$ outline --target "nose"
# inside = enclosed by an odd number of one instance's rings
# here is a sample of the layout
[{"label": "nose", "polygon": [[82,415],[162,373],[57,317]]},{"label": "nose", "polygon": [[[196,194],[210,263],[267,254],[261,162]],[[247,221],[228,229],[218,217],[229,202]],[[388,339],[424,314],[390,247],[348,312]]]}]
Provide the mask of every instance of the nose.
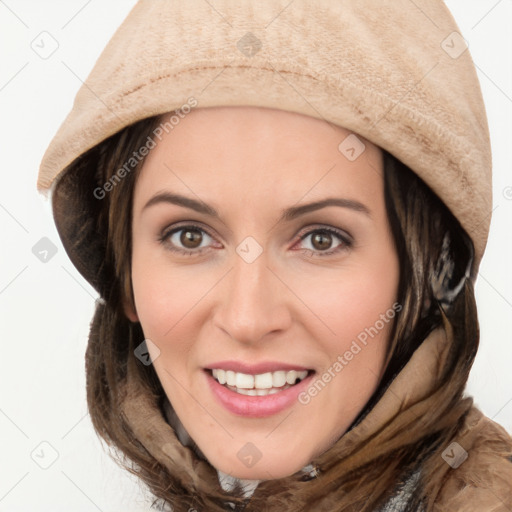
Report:
[{"label": "nose", "polygon": [[226,332],[229,336],[244,344],[256,344],[266,336],[286,331],[291,323],[291,316],[287,301],[290,300],[290,293],[270,265],[265,251],[254,261],[250,264],[236,253],[233,258],[233,267],[224,281],[223,286],[219,287],[215,312],[214,325]]}]

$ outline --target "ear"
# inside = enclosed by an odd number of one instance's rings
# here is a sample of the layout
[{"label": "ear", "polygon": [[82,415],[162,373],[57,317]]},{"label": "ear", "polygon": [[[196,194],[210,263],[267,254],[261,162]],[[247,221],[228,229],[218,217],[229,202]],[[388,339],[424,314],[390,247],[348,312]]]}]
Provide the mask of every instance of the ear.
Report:
[{"label": "ear", "polygon": [[123,309],[126,316],[130,321],[134,323],[139,322],[139,319],[134,306],[126,297],[124,298],[123,299]]}]

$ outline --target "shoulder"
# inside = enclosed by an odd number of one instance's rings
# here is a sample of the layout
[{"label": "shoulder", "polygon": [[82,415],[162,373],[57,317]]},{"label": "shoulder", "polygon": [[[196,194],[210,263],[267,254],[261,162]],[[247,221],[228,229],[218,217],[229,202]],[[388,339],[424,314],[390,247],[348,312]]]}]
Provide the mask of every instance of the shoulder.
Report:
[{"label": "shoulder", "polygon": [[473,406],[466,417],[465,422],[454,442],[444,449],[443,458],[451,467],[436,501],[436,512],[449,510],[455,512],[459,512],[474,510],[490,512],[512,512],[512,437],[502,426],[485,416],[477,407]]}]

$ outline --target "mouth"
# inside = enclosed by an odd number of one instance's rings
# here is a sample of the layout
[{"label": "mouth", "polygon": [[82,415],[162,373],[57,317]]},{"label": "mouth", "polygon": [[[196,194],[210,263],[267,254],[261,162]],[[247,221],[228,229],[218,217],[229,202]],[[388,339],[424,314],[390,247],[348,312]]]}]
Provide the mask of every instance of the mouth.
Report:
[{"label": "mouth", "polygon": [[233,392],[243,395],[250,396],[265,396],[279,393],[295,386],[315,373],[315,370],[281,370],[256,374],[250,374],[221,369],[220,368],[204,369],[216,382]]},{"label": "mouth", "polygon": [[265,364],[259,366],[259,371],[265,371],[265,373],[256,373],[254,367],[250,370],[254,373],[242,373],[233,371],[238,367],[243,366],[238,363],[228,363],[222,366],[231,366],[232,369],[218,368],[219,364],[211,368],[205,368],[204,372],[209,389],[217,403],[230,413],[240,417],[251,418],[265,418],[282,412],[295,404],[300,403],[298,397],[310,386],[316,372],[302,367],[289,367],[284,370],[283,365]]}]

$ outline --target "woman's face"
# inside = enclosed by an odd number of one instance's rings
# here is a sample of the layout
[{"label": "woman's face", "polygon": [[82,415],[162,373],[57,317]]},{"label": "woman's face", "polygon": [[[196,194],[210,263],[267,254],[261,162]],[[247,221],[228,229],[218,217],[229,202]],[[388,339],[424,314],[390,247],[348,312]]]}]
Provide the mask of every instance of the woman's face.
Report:
[{"label": "woman's face", "polygon": [[[214,467],[243,479],[274,479],[292,475],[333,445],[344,433],[378,387],[395,310],[400,267],[385,209],[382,150],[361,137],[357,138],[348,131],[311,117],[278,110],[250,107],[219,107],[193,110],[168,132],[148,155],[136,183],[134,195],[132,273],[135,309],[125,308],[131,321],[140,321],[158,377],[182,424]],[[307,373],[306,379],[283,390]]]}]

